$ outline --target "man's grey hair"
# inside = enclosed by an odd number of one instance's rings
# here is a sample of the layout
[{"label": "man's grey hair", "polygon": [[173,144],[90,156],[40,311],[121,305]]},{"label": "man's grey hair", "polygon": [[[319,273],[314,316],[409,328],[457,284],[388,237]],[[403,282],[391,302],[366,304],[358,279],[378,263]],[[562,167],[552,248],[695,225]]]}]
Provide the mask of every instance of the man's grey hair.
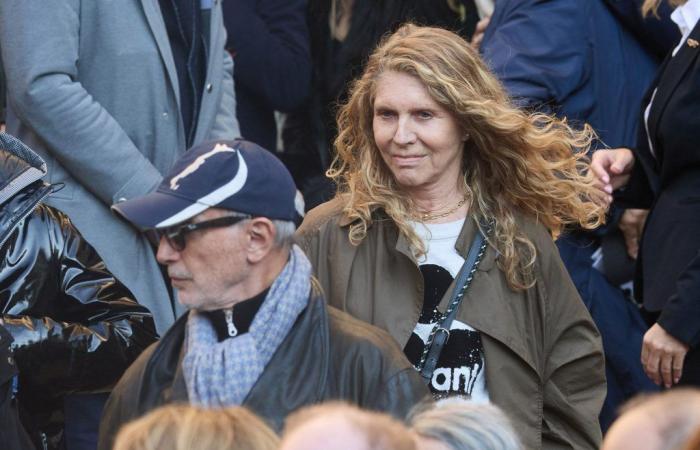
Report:
[{"label": "man's grey hair", "polygon": [[501,410],[495,406],[488,404],[481,404],[457,398],[450,398],[428,406],[423,405],[419,410],[412,413],[410,419],[411,429],[419,436],[438,441],[445,445],[451,450],[521,450],[522,446],[509,420]]},{"label": "man's grey hair", "polygon": [[[294,242],[294,234],[296,230],[296,225],[293,221],[279,220],[271,220],[275,228],[275,236],[274,243],[277,248],[290,248]],[[235,217],[245,217],[250,215],[233,211],[232,211],[228,211],[227,215]]]},{"label": "man's grey hair", "polygon": [[296,230],[296,225],[293,221],[277,220],[272,220],[272,222],[275,227],[276,232],[275,237],[275,246],[282,248],[291,248],[294,242],[294,234]]}]

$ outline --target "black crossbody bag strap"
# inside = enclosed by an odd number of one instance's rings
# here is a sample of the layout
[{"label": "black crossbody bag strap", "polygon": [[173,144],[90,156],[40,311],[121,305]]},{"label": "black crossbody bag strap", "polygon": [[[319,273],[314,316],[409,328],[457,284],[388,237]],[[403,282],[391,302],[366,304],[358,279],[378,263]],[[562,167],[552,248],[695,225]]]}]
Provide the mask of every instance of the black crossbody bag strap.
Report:
[{"label": "black crossbody bag strap", "polygon": [[460,305],[466,291],[470,284],[474,274],[477,269],[483,255],[486,246],[485,236],[477,229],[477,233],[472,243],[464,263],[454,283],[454,288],[451,299],[448,305],[449,310],[441,322],[435,325],[437,328],[433,335],[433,339],[428,342],[429,349],[420,373],[425,382],[429,383],[431,379],[443,347],[449,339],[450,328],[457,314]]}]

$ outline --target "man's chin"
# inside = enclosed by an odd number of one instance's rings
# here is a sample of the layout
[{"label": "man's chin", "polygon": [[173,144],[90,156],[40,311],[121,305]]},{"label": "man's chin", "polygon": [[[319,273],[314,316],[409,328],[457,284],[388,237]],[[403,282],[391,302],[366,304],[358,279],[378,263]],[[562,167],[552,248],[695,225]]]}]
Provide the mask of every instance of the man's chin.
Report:
[{"label": "man's chin", "polygon": [[188,294],[187,290],[179,289],[177,291],[177,298],[178,302],[184,307],[189,310],[201,310],[202,308],[201,303],[197,299],[191,298]]}]

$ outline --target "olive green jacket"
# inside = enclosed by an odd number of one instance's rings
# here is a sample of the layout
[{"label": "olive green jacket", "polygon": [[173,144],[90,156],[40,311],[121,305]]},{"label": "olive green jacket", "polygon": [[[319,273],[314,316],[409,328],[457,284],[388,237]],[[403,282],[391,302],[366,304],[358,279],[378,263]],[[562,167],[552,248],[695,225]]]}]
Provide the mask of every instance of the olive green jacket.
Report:
[{"label": "olive green jacket", "polygon": [[[550,235],[544,226],[519,218],[519,225],[536,247],[536,283],[532,288],[519,292],[509,289],[503,272],[497,267],[495,250],[489,246],[460,308],[457,319],[480,331],[484,349],[487,387],[491,401],[509,415],[526,449],[598,449],[601,439],[598,416],[606,394],[603,351],[600,336],[563,265]],[[349,219],[342,214],[338,198],[309,212],[297,234],[297,240],[310,259],[330,304],[389,332],[404,347],[419,318],[423,300],[423,278],[407,241],[391,220],[380,212],[375,213],[375,219],[360,246],[353,246],[348,239]],[[457,251],[465,257],[476,231],[476,222],[467,219],[456,244]],[[444,311],[453,287],[442,298],[440,309]]]}]

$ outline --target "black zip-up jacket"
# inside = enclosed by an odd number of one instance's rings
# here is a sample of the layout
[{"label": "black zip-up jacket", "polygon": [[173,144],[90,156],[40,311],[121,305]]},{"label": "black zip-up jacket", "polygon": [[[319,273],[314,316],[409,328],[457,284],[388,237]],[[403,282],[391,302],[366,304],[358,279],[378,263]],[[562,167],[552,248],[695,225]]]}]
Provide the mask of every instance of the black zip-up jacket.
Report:
[{"label": "black zip-up jacket", "polygon": [[[280,430],[287,415],[301,407],[331,400],[347,401],[366,409],[381,411],[403,419],[415,404],[429,397],[428,389],[406,358],[398,345],[386,332],[326,305],[324,297],[311,293],[308,305],[278,348],[242,404],[267,421],[273,428]],[[110,450],[119,427],[165,404],[189,402],[182,366],[187,317],[186,313],[168,330],[160,341],[148,348],[127,371],[115,388],[105,407],[100,427],[98,450]]]},{"label": "black zip-up jacket", "polygon": [[44,161],[19,141],[5,133],[0,133],[0,326],[5,336],[11,335],[10,356],[16,365],[17,375],[9,379],[12,389],[5,384],[0,391],[11,398],[0,398],[0,407],[19,408],[22,423],[40,449],[59,447],[62,436],[62,399],[67,394],[81,392],[96,392],[109,390],[135,358],[157,338],[153,321],[148,310],[134,301],[132,294],[107,271],[102,260],[92,247],[83,239],[65,214],[41,203],[51,193],[55,188],[41,181],[47,170]]}]

